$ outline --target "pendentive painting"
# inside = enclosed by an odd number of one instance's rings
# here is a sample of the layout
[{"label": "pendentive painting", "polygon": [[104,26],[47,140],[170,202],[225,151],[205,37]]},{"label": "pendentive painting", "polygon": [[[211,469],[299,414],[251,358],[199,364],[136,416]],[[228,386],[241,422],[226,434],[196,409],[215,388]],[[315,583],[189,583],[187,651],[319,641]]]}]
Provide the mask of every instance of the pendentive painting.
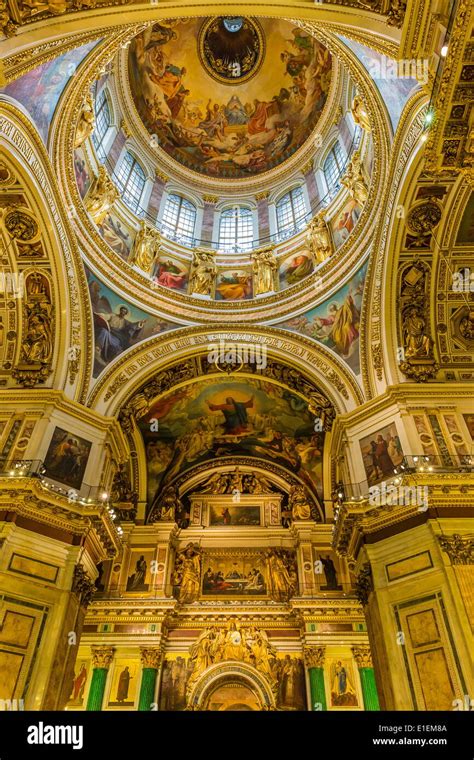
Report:
[{"label": "pendentive painting", "polygon": [[218,277],[215,288],[215,296],[216,300],[244,300],[252,297],[252,278],[249,271],[243,270],[222,271]]},{"label": "pendentive painting", "polygon": [[75,434],[56,426],[45,457],[44,464],[46,477],[53,479],[75,489],[80,489],[92,445],[92,443]]},{"label": "pendentive painting", "polygon": [[91,174],[86,155],[82,147],[76,149],[74,152],[74,168],[77,185],[81,198],[84,198],[91,184]]},{"label": "pendentive painting", "polygon": [[135,232],[126,226],[112,210],[105,217],[101,224],[98,225],[98,231],[104,240],[124,261],[128,260],[135,236]]},{"label": "pendentive painting", "polygon": [[153,505],[165,486],[186,470],[219,456],[252,456],[277,465],[297,476],[305,483],[317,502],[321,492],[324,433],[314,431],[314,419],[305,401],[289,391],[271,383],[260,380],[225,381],[208,379],[175,390],[154,402],[139,424],[144,440],[147,460],[149,508]]},{"label": "pendentive painting", "polygon": [[329,51],[306,31],[282,19],[222,18],[173,19],[153,24],[131,42],[129,57],[129,74],[134,103],[143,123],[162,149],[184,166],[209,176],[225,178],[239,178],[269,170],[285,161],[304,143],[317,124],[327,99],[331,82],[332,60]]},{"label": "pendentive painting", "polygon": [[298,283],[308,276],[313,272],[314,266],[313,260],[309,251],[305,250],[301,250],[296,253],[293,253],[282,261],[279,268],[279,279],[281,288],[285,288]]},{"label": "pendentive painting", "polygon": [[364,464],[366,477],[369,485],[377,483],[394,474],[394,470],[403,460],[404,456],[395,423],[390,424],[363,438],[359,442]]},{"label": "pendentive painting", "polygon": [[154,281],[165,287],[181,291],[186,291],[189,277],[189,264],[185,264],[177,259],[170,256],[160,257],[157,263],[156,269],[154,273]]}]

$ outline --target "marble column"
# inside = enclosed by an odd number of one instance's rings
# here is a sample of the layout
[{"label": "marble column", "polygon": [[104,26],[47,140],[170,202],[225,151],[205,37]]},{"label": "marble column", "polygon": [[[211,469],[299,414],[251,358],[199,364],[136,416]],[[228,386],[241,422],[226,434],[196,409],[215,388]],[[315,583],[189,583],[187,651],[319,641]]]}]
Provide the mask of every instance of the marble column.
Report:
[{"label": "marble column", "polygon": [[269,194],[268,192],[261,192],[256,195],[258,224],[258,238],[264,242],[269,238],[270,233],[269,210],[268,200]]},{"label": "marble column", "polygon": [[156,170],[153,185],[151,192],[147,211],[151,218],[156,221],[158,217],[162,198],[165,186],[169,179],[164,173],[157,169]]},{"label": "marble column", "polygon": [[159,648],[151,648],[141,647],[140,650],[142,666],[142,675],[139,698],[138,711],[149,711],[155,700],[155,691],[158,672],[161,663],[162,653]]},{"label": "marble column", "polygon": [[366,711],[379,711],[380,709],[371,653],[369,646],[355,646],[351,648],[358,667],[363,695],[364,707]]},{"label": "marble column", "polygon": [[110,175],[114,172],[116,166],[121,153],[127,139],[125,135],[121,129],[119,129],[111,146],[107,156],[107,162]]},{"label": "marble column", "polygon": [[219,200],[218,196],[204,195],[203,198],[204,203],[202,223],[201,234],[200,236],[203,243],[208,245],[205,247],[211,247],[214,223],[215,207]]},{"label": "marble column", "polygon": [[114,655],[114,647],[99,647],[91,646],[93,670],[91,684],[88,697],[87,708],[88,711],[101,711],[108,671]]},{"label": "marble column", "polygon": [[323,670],[325,654],[325,647],[305,646],[303,652],[305,665],[308,671],[310,684],[311,706],[311,711],[327,711],[324,677],[324,670]]},{"label": "marble column", "polygon": [[311,208],[315,208],[319,200],[320,196],[317,183],[314,169],[312,160],[304,165],[302,170],[304,175],[309,199],[310,200]]}]

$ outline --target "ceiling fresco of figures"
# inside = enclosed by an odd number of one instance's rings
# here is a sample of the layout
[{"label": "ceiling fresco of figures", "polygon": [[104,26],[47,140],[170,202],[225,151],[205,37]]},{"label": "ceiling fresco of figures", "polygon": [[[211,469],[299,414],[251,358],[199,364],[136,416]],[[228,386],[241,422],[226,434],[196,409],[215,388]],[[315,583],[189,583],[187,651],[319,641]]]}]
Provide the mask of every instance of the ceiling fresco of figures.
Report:
[{"label": "ceiling fresco of figures", "polygon": [[210,459],[214,460],[219,457],[238,456],[253,457],[282,466],[303,480],[313,492],[321,494],[324,432],[314,433],[314,417],[309,413],[307,403],[286,389],[262,380],[221,380],[209,379],[175,391],[156,401],[139,424],[145,443],[148,473],[148,503],[152,504],[156,495],[183,470]]},{"label": "ceiling fresco of figures", "polygon": [[299,148],[313,131],[325,105],[331,80],[332,60],[328,50],[306,32],[285,21],[268,19],[171,19],[154,24],[132,40],[129,56],[129,75],[133,101],[144,124],[161,148],[183,165],[207,176],[240,178],[261,173],[279,165]]}]

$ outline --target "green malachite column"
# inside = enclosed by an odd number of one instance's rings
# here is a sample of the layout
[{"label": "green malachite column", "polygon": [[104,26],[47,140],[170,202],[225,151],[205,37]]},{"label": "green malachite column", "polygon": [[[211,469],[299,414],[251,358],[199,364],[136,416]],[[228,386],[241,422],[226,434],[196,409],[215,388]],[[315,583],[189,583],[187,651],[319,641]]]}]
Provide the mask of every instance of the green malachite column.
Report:
[{"label": "green malachite column", "polygon": [[352,647],[352,651],[356,660],[358,666],[363,695],[364,707],[366,711],[379,711],[380,709],[376,684],[370,649],[370,647]]},{"label": "green malachite column", "polygon": [[138,711],[150,711],[155,700],[155,692],[157,676],[161,660],[161,653],[160,649],[154,648],[140,648],[142,667],[142,675],[139,698]]},{"label": "green malachite column", "polygon": [[310,685],[311,707],[311,711],[326,711],[327,707],[325,691],[324,675],[323,664],[324,666],[325,647],[314,647],[306,646],[304,649],[304,658],[306,667],[308,670]]},{"label": "green malachite column", "polygon": [[91,647],[92,655],[93,671],[87,704],[87,711],[101,711],[106,682],[109,668],[113,658],[114,650],[112,647]]}]

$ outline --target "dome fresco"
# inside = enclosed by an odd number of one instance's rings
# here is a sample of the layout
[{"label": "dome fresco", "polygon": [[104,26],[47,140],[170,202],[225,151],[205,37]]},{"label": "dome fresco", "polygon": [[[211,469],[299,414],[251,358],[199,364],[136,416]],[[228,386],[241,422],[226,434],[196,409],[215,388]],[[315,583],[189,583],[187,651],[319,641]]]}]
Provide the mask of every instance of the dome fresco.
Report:
[{"label": "dome fresco", "polygon": [[328,50],[306,32],[286,21],[267,19],[176,19],[155,24],[133,39],[129,54],[129,78],[133,100],[144,125],[162,149],[183,166],[210,177],[241,178],[258,174],[278,166],[301,146],[314,130],[326,102],[331,80],[332,60]]}]

